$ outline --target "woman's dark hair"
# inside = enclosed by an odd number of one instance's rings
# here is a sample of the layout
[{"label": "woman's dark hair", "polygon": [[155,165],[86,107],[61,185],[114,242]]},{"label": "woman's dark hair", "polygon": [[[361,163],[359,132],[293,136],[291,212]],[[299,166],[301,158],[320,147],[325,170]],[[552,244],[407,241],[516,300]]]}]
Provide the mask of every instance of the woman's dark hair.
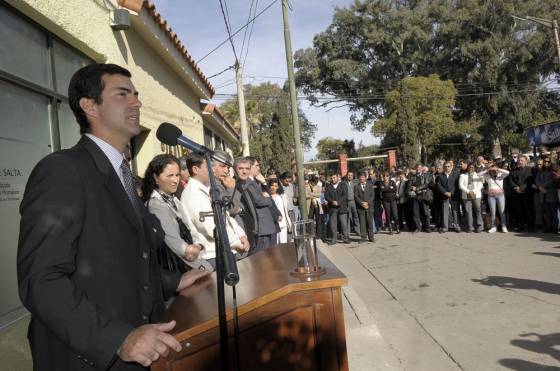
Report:
[{"label": "woman's dark hair", "polygon": [[102,103],[101,95],[105,86],[102,77],[105,75],[122,75],[130,78],[131,74],[128,70],[118,65],[112,64],[93,63],[80,69],[74,73],[69,84],[68,95],[69,105],[73,112],[80,127],[80,133],[83,134],[90,131],[90,126],[85,113],[80,106],[80,100],[83,98],[93,99],[97,105]]},{"label": "woman's dark hair", "polygon": [[278,179],[276,178],[271,178],[273,179],[269,179],[268,182],[269,190],[270,188],[270,186],[274,184],[278,185],[278,189],[277,194],[281,195],[282,194],[284,193],[284,190],[282,185]]},{"label": "woman's dark hair", "polygon": [[144,202],[148,200],[154,190],[158,188],[155,181],[155,177],[159,176],[163,171],[167,165],[174,163],[180,166],[179,161],[175,156],[168,154],[160,154],[155,156],[149,164],[145,172],[142,187],[142,198]]}]

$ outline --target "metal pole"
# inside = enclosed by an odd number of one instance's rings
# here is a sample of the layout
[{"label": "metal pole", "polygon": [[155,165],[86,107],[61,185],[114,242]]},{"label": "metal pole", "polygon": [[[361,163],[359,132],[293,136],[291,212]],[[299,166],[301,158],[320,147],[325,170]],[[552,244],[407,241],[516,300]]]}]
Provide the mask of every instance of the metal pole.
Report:
[{"label": "metal pole", "polygon": [[552,22],[555,39],[557,53],[558,55],[558,59],[559,69],[560,71],[560,41],[558,33],[558,22],[555,20],[552,21]]},{"label": "metal pole", "polygon": [[244,95],[243,89],[242,74],[242,67],[238,60],[235,64],[236,70],[237,93],[240,125],[241,142],[242,148],[242,152],[243,156],[249,156],[250,154],[248,135],[248,131],[246,117]]},{"label": "metal pole", "polygon": [[290,32],[288,18],[288,5],[287,0],[282,0],[282,6],[284,29],[285,46],[288,76],[290,92],[292,121],[293,127],[293,133],[295,144],[295,154],[299,199],[298,203],[300,208],[302,219],[307,219],[307,211],[303,169],[303,160],[301,144],[301,139],[299,122],[297,101],[296,100],[296,91],[293,66]]}]

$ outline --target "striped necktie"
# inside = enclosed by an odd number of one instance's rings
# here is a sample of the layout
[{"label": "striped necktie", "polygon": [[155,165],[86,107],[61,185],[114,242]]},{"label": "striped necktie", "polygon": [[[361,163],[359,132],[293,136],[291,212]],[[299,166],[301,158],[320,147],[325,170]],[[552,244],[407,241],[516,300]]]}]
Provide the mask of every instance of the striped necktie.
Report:
[{"label": "striped necktie", "polygon": [[124,187],[128,197],[139,219],[141,218],[141,211],[140,200],[134,186],[132,173],[127,162],[124,158],[120,168],[123,178],[124,183]]}]

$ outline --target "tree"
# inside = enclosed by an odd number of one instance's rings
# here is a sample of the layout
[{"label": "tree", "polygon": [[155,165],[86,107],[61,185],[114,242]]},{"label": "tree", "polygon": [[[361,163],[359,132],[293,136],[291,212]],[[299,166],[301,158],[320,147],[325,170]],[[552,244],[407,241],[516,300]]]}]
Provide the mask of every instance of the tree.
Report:
[{"label": "tree", "polygon": [[[338,155],[345,154],[349,157],[355,157],[356,153],[355,145],[354,140],[345,140],[337,139],[330,137],[326,137],[319,140],[316,146],[317,152],[317,159],[322,160],[331,160],[338,159]],[[338,167],[338,163],[333,163],[331,164],[326,164],[324,167],[328,173],[332,173],[336,171],[339,171]]]},{"label": "tree", "polygon": [[[555,76],[554,40],[549,30],[531,23],[515,21],[510,15],[530,15],[551,19],[560,18],[560,4],[555,0],[463,0],[459,1],[439,0],[433,1],[423,0],[356,0],[352,6],[336,10],[331,25],[323,32],[315,36],[313,48],[295,52],[296,82],[314,105],[325,106],[337,104],[348,105],[352,113],[351,122],[355,128],[363,130],[385,115],[387,101],[384,96],[394,89],[403,78],[426,76],[436,73],[443,79],[453,81],[457,91],[454,115],[457,122],[475,122],[487,150],[500,142],[507,146],[523,142],[524,128],[546,118],[558,118],[560,113],[560,100],[557,92],[547,91],[545,83]],[[385,137],[390,141],[398,139],[389,131]]]},{"label": "tree", "polygon": [[455,103],[455,96],[457,92],[451,81],[441,81],[437,75],[431,75],[427,77],[407,77],[397,84],[396,88],[388,93],[385,101],[386,115],[373,126],[373,134],[380,135],[391,133],[390,137],[395,139],[399,143],[400,151],[406,164],[420,160],[427,164],[427,147],[435,144],[449,134],[458,133],[459,127],[453,120],[452,109]]},{"label": "tree", "polygon": [[[249,128],[249,142],[251,155],[258,157],[264,168],[274,168],[278,170],[291,170],[291,162],[294,157],[294,147],[293,132],[289,107],[289,96],[286,90],[275,84],[269,83],[264,83],[257,86],[249,85],[244,86],[247,120]],[[299,118],[301,129],[301,140],[303,149],[309,149],[317,126],[310,122],[298,107]],[[236,99],[231,99],[221,104],[220,109],[228,120],[233,123],[235,127],[239,127],[239,113]]]}]

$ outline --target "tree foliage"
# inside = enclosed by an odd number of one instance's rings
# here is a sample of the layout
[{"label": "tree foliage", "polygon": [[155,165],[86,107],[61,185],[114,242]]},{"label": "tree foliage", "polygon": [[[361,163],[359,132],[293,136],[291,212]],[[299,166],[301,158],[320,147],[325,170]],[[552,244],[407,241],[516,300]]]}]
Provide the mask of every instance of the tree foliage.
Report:
[{"label": "tree foliage", "polygon": [[[274,168],[280,170],[290,170],[291,162],[294,157],[293,130],[291,123],[291,116],[289,94],[278,85],[270,83],[264,83],[256,86],[250,85],[244,85],[246,114],[249,131],[249,142],[251,155],[258,157],[262,164],[263,168]],[[309,150],[317,126],[310,122],[302,111],[298,108],[302,147]],[[237,98],[224,102],[220,107],[226,118],[238,128],[239,124],[239,114]]]},{"label": "tree foliage", "polygon": [[[297,85],[314,105],[322,106],[344,104],[349,106],[353,127],[363,130],[387,114],[391,114],[385,94],[394,90],[404,78],[437,74],[444,80],[451,80],[457,89],[454,119],[458,122],[476,126],[486,150],[499,142],[507,146],[524,144],[524,129],[533,124],[558,117],[560,108],[558,92],[547,90],[545,84],[556,76],[557,64],[554,42],[551,30],[530,22],[515,20],[511,15],[541,17],[547,19],[560,19],[560,3],[556,0],[431,0],[356,0],[351,7],[336,9],[331,25],[323,32],[315,36],[312,48],[296,51],[295,56]],[[393,133],[387,131],[388,140],[394,140]]]},{"label": "tree foliage", "polygon": [[427,77],[408,77],[399,82],[395,88],[386,94],[385,101],[386,114],[373,127],[374,135],[382,136],[387,134],[398,143],[405,163],[416,162],[421,159],[425,164],[427,160],[427,147],[435,145],[448,135],[460,133],[462,128],[454,123],[452,111],[455,101],[456,89],[451,81],[441,81],[437,75],[431,75]]}]

